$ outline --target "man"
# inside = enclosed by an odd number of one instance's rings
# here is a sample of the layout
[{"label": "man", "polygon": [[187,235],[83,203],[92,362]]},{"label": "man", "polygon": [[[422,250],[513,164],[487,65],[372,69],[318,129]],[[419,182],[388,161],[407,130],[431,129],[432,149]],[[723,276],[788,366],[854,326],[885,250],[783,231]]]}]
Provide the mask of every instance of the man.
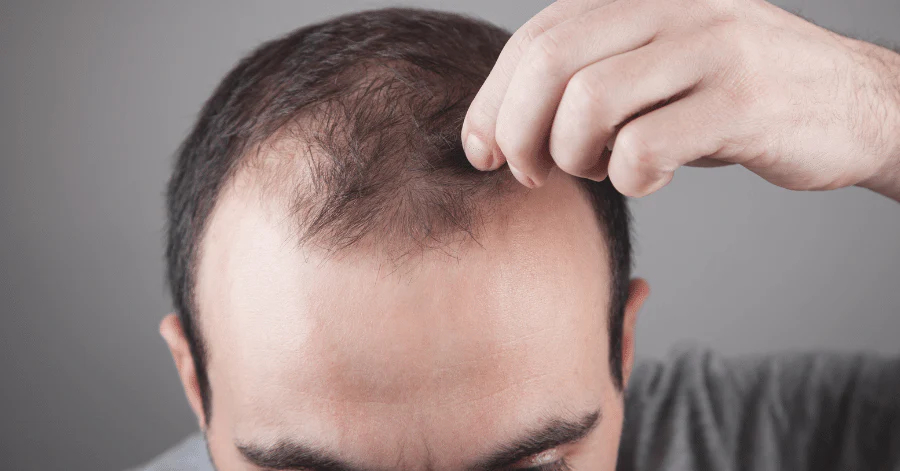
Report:
[{"label": "man", "polygon": [[835,35],[760,1],[557,1],[512,36],[486,23],[444,13],[397,9],[358,13],[299,30],[256,50],[228,74],[206,105],[180,152],[169,190],[169,274],[177,311],[160,325],[202,432],[144,469],[295,470],[390,470],[835,469],[897,469],[900,458],[900,360],[874,357],[806,357],[724,360],[702,353],[686,354],[670,364],[633,365],[634,325],[648,284],[630,277],[630,244],[625,196],[643,196],[667,184],[678,165],[739,163],[776,184],[795,189],[826,189],[858,184],[900,201],[900,57],[882,48]]}]

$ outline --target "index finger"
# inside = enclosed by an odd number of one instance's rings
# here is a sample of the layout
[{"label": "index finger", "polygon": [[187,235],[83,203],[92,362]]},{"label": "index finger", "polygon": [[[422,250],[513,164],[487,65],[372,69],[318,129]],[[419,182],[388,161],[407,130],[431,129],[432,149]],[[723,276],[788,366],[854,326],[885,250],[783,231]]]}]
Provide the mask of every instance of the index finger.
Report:
[{"label": "index finger", "polygon": [[555,2],[537,14],[515,32],[507,43],[499,56],[496,64],[469,107],[462,129],[461,137],[468,158],[471,164],[480,170],[495,170],[505,163],[505,158],[495,142],[495,131],[498,113],[513,74],[524,53],[534,40],[556,25],[601,6],[611,3],[617,0],[573,0]]}]

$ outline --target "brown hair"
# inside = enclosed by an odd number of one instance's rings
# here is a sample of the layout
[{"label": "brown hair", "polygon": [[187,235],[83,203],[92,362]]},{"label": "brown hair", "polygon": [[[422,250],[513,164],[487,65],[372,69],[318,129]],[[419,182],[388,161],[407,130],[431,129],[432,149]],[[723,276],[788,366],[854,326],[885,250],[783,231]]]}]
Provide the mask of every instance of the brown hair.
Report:
[{"label": "brown hair", "polygon": [[[456,233],[474,234],[479,216],[479,202],[487,193],[505,191],[508,172],[481,172],[468,165],[460,140],[461,125],[469,105],[509,37],[509,32],[485,22],[452,13],[407,9],[381,9],[347,15],[302,28],[259,47],[230,71],[204,106],[193,129],[179,150],[168,189],[168,239],[166,255],[170,290],[193,355],[207,421],[211,416],[205,345],[197,329],[197,310],[193,295],[199,242],[223,185],[264,147],[288,140],[305,145],[308,183],[293,189],[293,207],[297,215],[299,239],[338,249],[350,247],[372,233],[382,235],[379,240],[425,247],[441,243],[442,237]],[[612,288],[610,312],[610,363],[615,384],[622,389],[621,328],[630,275],[631,253],[628,210],[625,199],[609,183],[582,180],[609,247]]]}]

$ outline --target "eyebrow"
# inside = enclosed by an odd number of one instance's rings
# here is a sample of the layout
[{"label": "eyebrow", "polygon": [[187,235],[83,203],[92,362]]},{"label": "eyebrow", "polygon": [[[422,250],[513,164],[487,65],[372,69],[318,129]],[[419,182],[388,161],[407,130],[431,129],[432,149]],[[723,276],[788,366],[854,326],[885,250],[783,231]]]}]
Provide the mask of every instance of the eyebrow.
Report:
[{"label": "eyebrow", "polygon": [[[591,433],[601,420],[602,415],[599,409],[575,420],[567,420],[560,418],[553,418],[545,425],[535,429],[489,453],[475,464],[467,468],[468,471],[492,471],[506,468],[526,458],[560,446],[577,442]],[[281,470],[316,471],[370,471],[370,469],[344,461],[320,449],[302,443],[281,441],[273,446],[237,443],[236,447],[247,461],[258,467]]]},{"label": "eyebrow", "polygon": [[496,451],[489,454],[475,465],[468,468],[469,471],[490,471],[506,468],[522,460],[545,451],[564,445],[577,442],[591,433],[599,423],[602,417],[601,411],[599,409],[573,421],[557,418],[550,419],[546,425],[542,426],[507,444],[502,446]]},{"label": "eyebrow", "polygon": [[283,470],[324,471],[369,471],[366,469],[343,461],[319,449],[300,443],[282,441],[273,446],[262,446],[250,444],[237,444],[237,448],[247,461],[259,467]]}]

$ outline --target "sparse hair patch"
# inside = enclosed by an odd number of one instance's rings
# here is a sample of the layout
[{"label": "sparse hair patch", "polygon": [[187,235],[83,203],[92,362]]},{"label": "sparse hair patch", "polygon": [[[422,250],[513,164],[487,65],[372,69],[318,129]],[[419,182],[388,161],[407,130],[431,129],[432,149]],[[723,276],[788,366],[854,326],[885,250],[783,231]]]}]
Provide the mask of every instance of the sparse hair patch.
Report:
[{"label": "sparse hair patch", "polygon": [[468,163],[460,139],[460,127],[478,84],[464,74],[440,73],[406,61],[393,60],[388,62],[362,62],[338,73],[328,81],[336,85],[332,93],[300,111],[280,129],[242,156],[238,172],[246,172],[263,186],[262,192],[277,193],[279,199],[288,204],[300,243],[333,252],[356,246],[375,249],[389,256],[400,256],[413,251],[439,247],[458,237],[475,240],[489,206],[478,201],[487,198],[495,199],[517,187],[508,172],[480,172]]}]

